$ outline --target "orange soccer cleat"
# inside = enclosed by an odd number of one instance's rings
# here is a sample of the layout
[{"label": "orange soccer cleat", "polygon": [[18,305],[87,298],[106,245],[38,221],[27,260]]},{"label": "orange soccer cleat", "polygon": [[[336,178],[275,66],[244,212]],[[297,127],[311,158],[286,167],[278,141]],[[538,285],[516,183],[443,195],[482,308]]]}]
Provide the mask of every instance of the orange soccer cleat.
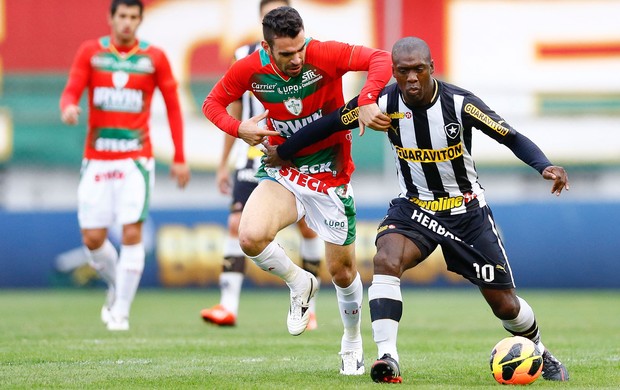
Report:
[{"label": "orange soccer cleat", "polygon": [[220,326],[235,326],[236,320],[236,316],[220,304],[219,304],[211,308],[201,310],[201,316],[205,322],[208,322]]}]

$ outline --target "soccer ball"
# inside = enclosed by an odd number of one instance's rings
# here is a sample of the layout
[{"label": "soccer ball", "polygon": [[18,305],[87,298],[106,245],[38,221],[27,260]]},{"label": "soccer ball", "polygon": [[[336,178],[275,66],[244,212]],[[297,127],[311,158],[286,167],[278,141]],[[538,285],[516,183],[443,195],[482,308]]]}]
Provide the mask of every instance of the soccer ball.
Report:
[{"label": "soccer ball", "polygon": [[542,355],[537,346],[530,340],[526,338],[518,336],[514,336],[505,338],[498,342],[491,351],[490,360],[490,367],[492,375],[497,382],[501,384],[526,385],[532,383],[540,376],[543,364]]}]

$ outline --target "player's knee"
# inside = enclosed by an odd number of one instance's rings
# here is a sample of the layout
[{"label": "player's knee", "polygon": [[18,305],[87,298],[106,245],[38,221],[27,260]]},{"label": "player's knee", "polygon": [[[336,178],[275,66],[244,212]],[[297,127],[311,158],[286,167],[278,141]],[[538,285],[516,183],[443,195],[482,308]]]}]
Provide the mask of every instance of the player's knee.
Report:
[{"label": "player's knee", "polygon": [[82,241],[85,247],[86,246],[90,251],[98,249],[102,247],[105,241],[106,237],[105,235],[102,235],[85,233],[82,236]]},{"label": "player's knee", "polygon": [[500,300],[493,304],[492,308],[494,315],[498,318],[502,320],[511,320],[516,318],[519,314],[520,306],[518,300],[507,297]]},{"label": "player's knee", "polygon": [[378,274],[395,276],[400,278],[403,272],[400,258],[388,255],[387,252],[379,250],[373,258],[374,274]]},{"label": "player's knee", "polygon": [[261,235],[251,234],[239,230],[239,243],[241,248],[245,255],[250,256],[256,256],[260,254],[269,244],[274,239],[270,240]]}]

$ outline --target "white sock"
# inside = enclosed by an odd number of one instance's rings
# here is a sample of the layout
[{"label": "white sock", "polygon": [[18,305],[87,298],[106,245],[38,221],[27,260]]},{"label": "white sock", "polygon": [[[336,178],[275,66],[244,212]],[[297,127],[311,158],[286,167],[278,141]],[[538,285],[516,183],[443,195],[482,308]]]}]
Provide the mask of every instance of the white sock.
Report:
[{"label": "white sock", "polygon": [[362,349],[362,339],[360,330],[361,320],[361,309],[363,298],[363,287],[359,272],[349,287],[342,288],[334,284],[335,288],[341,317],[344,327],[344,332],[341,343],[341,352]]},{"label": "white sock", "polygon": [[299,291],[306,286],[308,282],[305,276],[306,271],[292,262],[283,249],[273,240],[260,254],[254,257],[249,257],[257,265],[262,269],[283,279],[292,291],[295,292]]},{"label": "white sock", "polygon": [[90,264],[97,272],[100,276],[108,285],[110,287],[114,288],[116,277],[116,269],[119,255],[112,243],[107,238],[101,247],[94,250],[88,250],[88,248],[84,247]]},{"label": "white sock", "polygon": [[229,257],[241,257],[245,255],[240,246],[239,239],[238,237],[227,236],[224,243],[223,256],[224,258]]},{"label": "white sock", "polygon": [[399,321],[402,314],[402,296],[400,288],[400,279],[394,276],[382,275],[374,275],[372,283],[368,290],[369,304],[371,312],[372,330],[373,337],[378,349],[378,359],[387,353],[398,362],[397,341]]},{"label": "white sock", "polygon": [[135,296],[143,272],[145,260],[145,251],[143,243],[132,245],[122,245],[121,247],[119,263],[117,268],[116,281],[116,299],[112,311],[112,315],[117,318],[129,317],[130,308]]},{"label": "white sock", "polygon": [[505,329],[514,334],[528,338],[538,345],[541,353],[544,352],[544,346],[540,341],[540,335],[533,310],[529,304],[523,299],[517,296],[520,303],[520,311],[516,318],[509,320],[502,320],[502,323]]},{"label": "white sock", "polygon": [[221,294],[220,304],[225,308],[236,316],[237,316],[241,289],[244,277],[243,273],[237,272],[221,272],[219,279]]}]

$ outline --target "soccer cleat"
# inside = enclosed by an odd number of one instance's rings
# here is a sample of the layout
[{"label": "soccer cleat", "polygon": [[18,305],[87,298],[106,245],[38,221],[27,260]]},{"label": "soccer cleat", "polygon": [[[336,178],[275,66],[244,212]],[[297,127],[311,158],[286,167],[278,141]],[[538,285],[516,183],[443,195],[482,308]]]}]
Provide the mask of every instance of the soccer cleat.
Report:
[{"label": "soccer cleat", "polygon": [[211,308],[201,310],[200,314],[204,321],[220,326],[235,326],[236,322],[236,318],[235,314],[228,310],[220,304],[219,304]]},{"label": "soccer cleat", "polygon": [[371,368],[370,374],[371,378],[374,382],[383,383],[402,383],[402,378],[401,376],[398,362],[392,358],[390,354],[385,354],[373,364]]},{"label": "soccer cleat", "polygon": [[310,330],[315,330],[318,328],[318,324],[316,318],[316,314],[314,313],[310,313],[309,316],[309,321],[307,326],[306,329],[307,330],[312,331]]},{"label": "soccer cleat", "polygon": [[107,323],[107,330],[112,331],[128,331],[129,329],[128,317],[117,318],[110,314],[109,320]]},{"label": "soccer cleat", "polygon": [[565,366],[559,361],[547,350],[545,350],[542,356],[543,358],[543,366],[541,375],[545,380],[556,381],[569,381],[569,375],[567,370]]},{"label": "soccer cleat", "polygon": [[316,278],[311,274],[305,271],[309,280],[308,287],[302,292],[298,294],[294,294],[291,290],[290,301],[290,306],[287,318],[287,325],[289,333],[294,336],[300,335],[305,331],[310,319],[309,304],[310,299],[315,295],[319,287]]},{"label": "soccer cleat", "polygon": [[363,353],[362,350],[354,350],[350,351],[340,352],[341,359],[341,363],[340,374],[345,375],[363,375],[365,372]]}]

